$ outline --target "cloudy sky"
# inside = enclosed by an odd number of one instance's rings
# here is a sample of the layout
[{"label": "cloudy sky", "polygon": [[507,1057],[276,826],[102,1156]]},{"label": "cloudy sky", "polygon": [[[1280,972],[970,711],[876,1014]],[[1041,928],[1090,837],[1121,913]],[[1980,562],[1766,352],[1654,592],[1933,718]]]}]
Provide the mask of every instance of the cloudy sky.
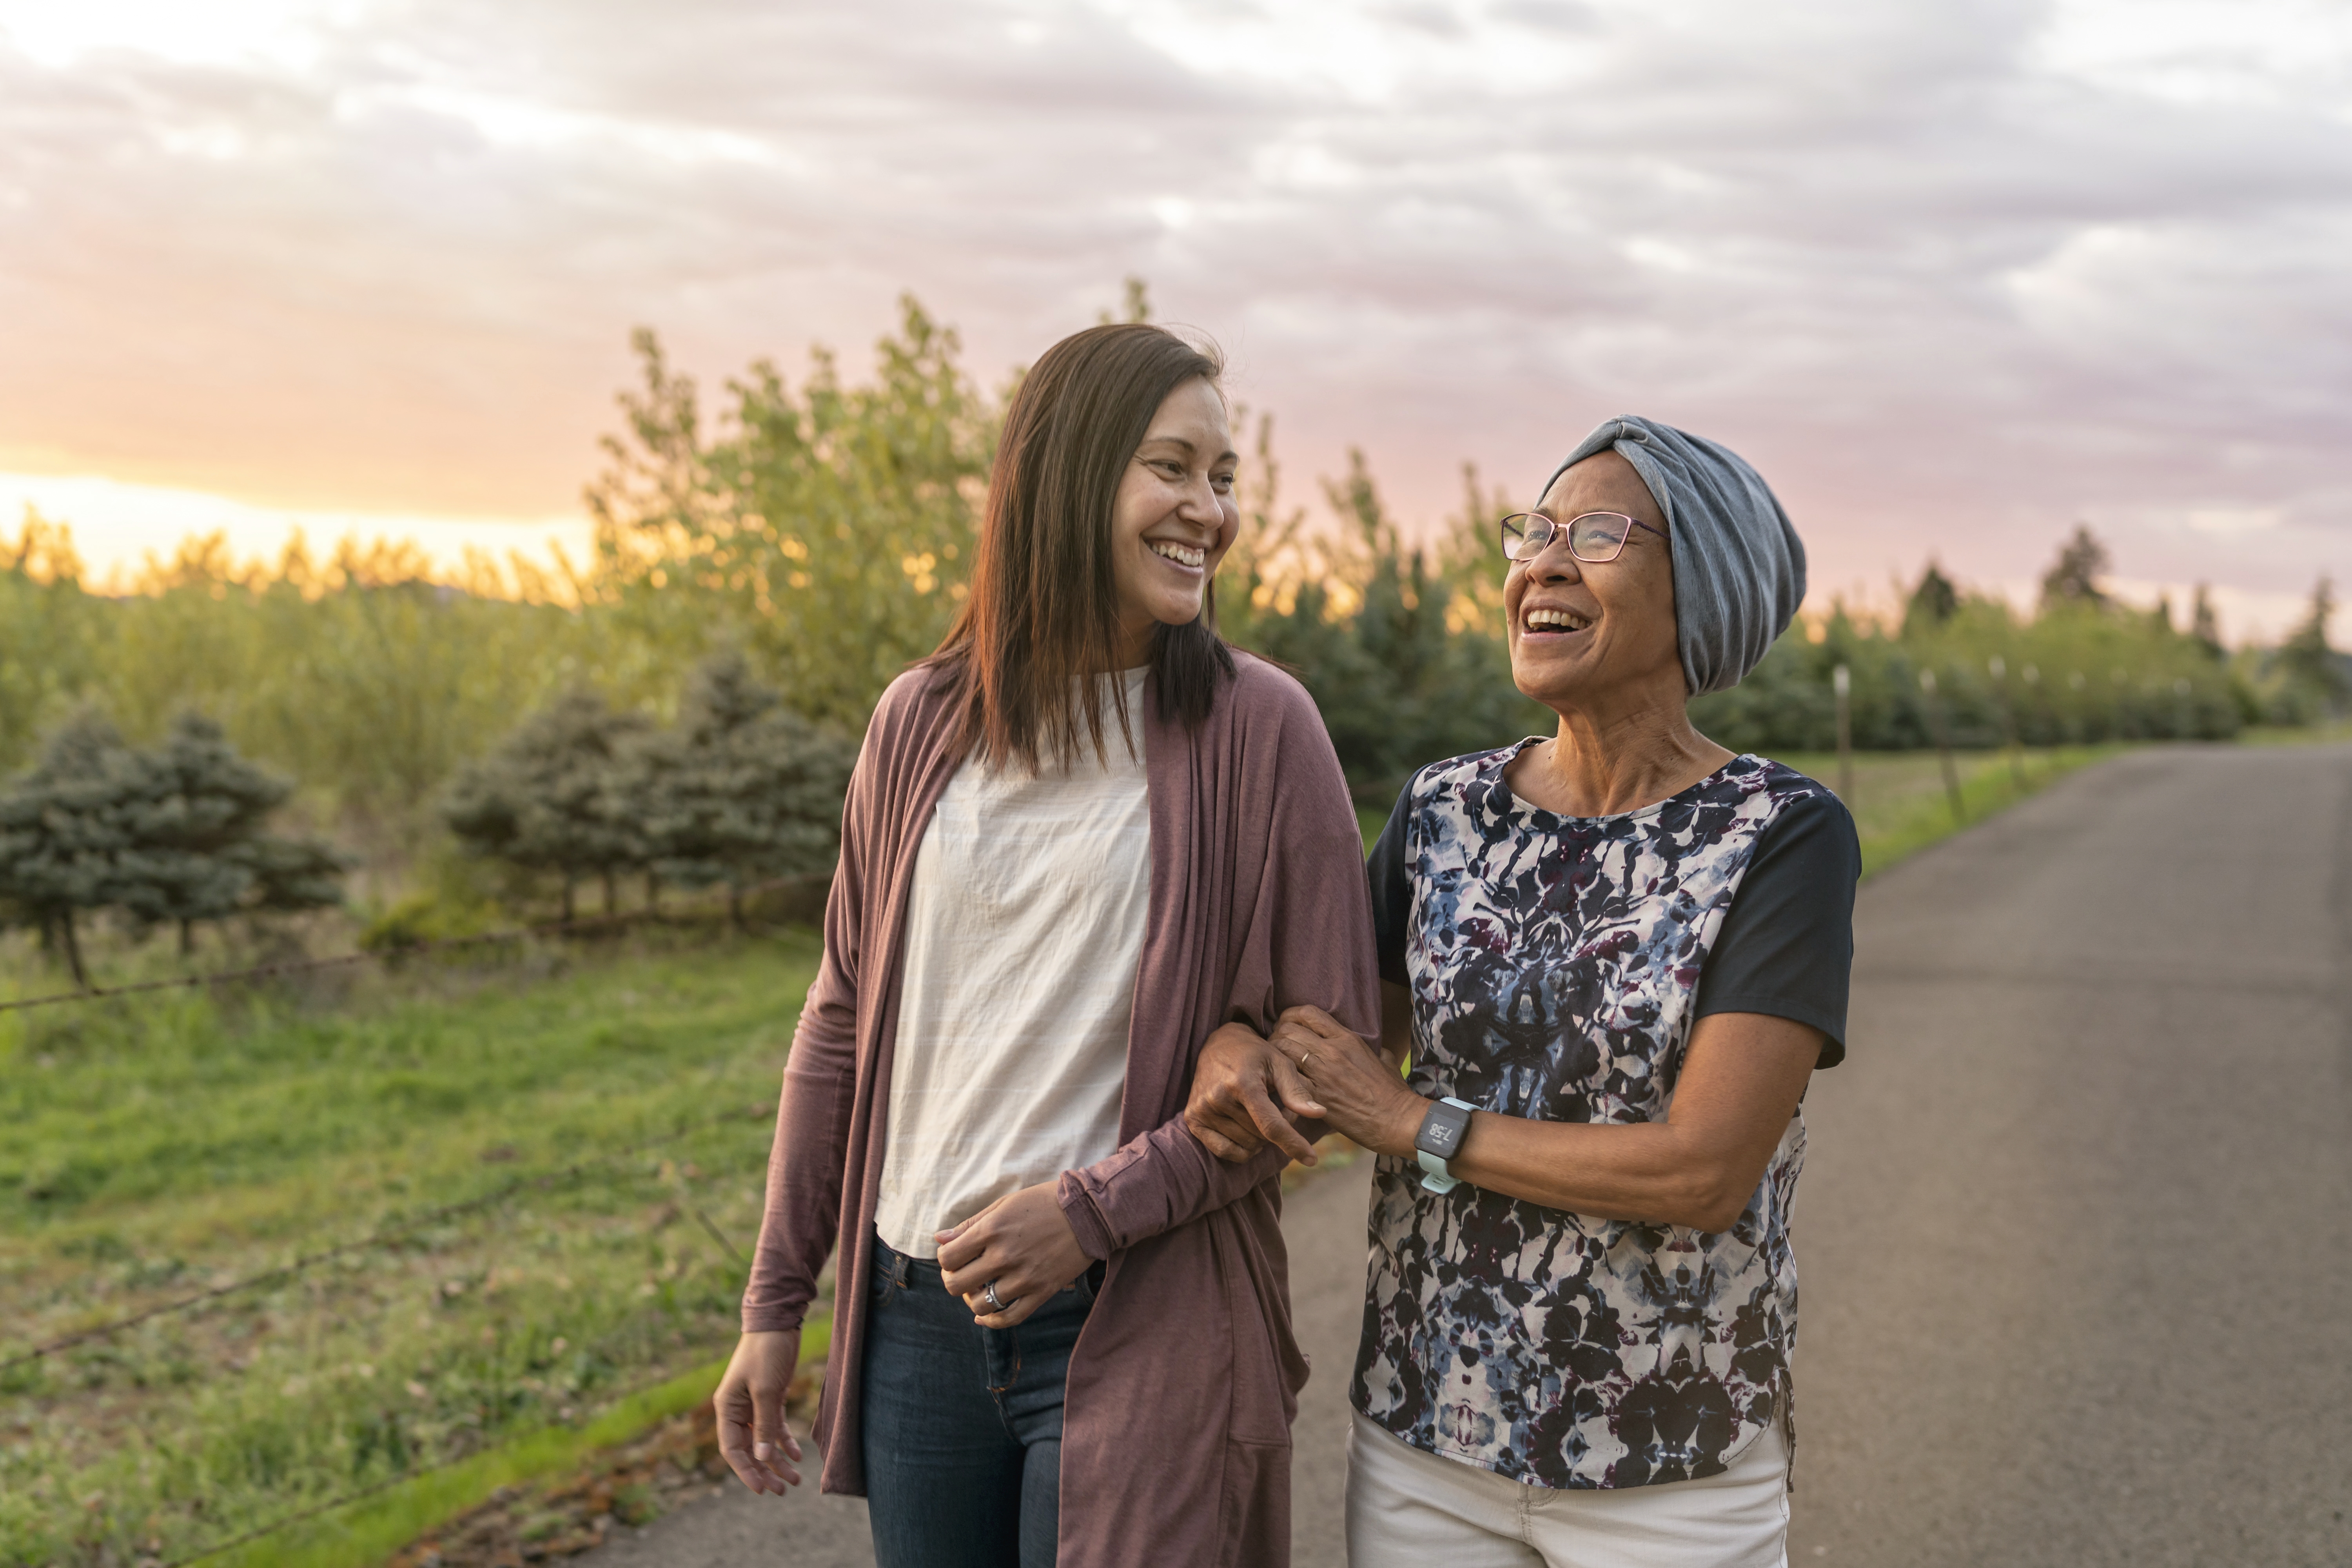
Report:
[{"label": "cloudy sky", "polygon": [[1730,442],[1771,479],[1812,546],[1816,593],[1879,594],[1933,553],[1964,579],[2025,585],[2076,520],[2107,537],[2129,586],[2216,583],[2233,635],[2275,629],[2320,573],[2352,566],[2352,6],[2340,0],[1450,0],[1344,5],[1304,0],[0,0],[0,505],[67,516],[101,564],[199,525],[267,549],[290,521],[501,548],[580,532],[579,501],[641,322],[707,380],[824,341],[860,359],[907,289],[959,328],[985,381],[1115,302],[1123,275],[1148,278],[1160,315],[1206,328],[1229,350],[1240,396],[1276,414],[1295,491],[1360,443],[1403,514],[1431,518],[1454,506],[1464,460],[1526,493],[1598,417],[1640,411]]}]

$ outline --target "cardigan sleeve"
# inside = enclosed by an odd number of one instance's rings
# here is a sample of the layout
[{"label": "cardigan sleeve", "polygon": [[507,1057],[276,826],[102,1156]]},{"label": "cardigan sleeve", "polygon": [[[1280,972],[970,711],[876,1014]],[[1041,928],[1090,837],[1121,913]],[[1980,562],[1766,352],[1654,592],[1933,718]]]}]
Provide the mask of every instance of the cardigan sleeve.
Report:
[{"label": "cardigan sleeve", "polygon": [[785,1068],[767,1175],[763,1220],[741,1308],[743,1331],[793,1331],[800,1327],[838,1232],[856,1087],[857,995],[869,890],[865,880],[883,860],[872,840],[879,804],[877,752],[887,744],[885,714],[878,711],[860,752],[845,800],[840,857],[826,900],[822,961],[798,1020]]},{"label": "cardigan sleeve", "polygon": [[[1255,876],[1238,879],[1232,893],[1238,952],[1224,1017],[1268,1034],[1287,1007],[1312,1003],[1370,1041],[1378,1038],[1378,990],[1360,831],[1332,744],[1311,700],[1296,682],[1261,665],[1252,684],[1261,710],[1234,763],[1243,771],[1244,839],[1262,842]],[[1286,1158],[1271,1146],[1238,1165],[1215,1160],[1185,1126],[1181,1112],[1096,1164],[1064,1173],[1056,1195],[1082,1249],[1097,1259],[1234,1202],[1281,1169]]]}]

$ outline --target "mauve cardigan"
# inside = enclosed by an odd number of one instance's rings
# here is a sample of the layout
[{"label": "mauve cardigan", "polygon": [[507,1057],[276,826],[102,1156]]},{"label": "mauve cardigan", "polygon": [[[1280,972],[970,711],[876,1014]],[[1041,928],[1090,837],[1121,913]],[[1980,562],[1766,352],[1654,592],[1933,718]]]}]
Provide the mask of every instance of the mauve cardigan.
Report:
[{"label": "mauve cardigan", "polygon": [[[1151,891],[1136,988],[1118,1152],[1096,1165],[1063,1174],[1057,1196],[1082,1247],[1108,1271],[1067,1369],[1058,1562],[1066,1566],[1287,1564],[1290,1423],[1308,1367],[1291,1333],[1277,1153],[1239,1166],[1214,1160],[1181,1123],[1197,1052],[1215,1027],[1236,1019],[1267,1033],[1284,1007],[1312,1002],[1368,1037],[1377,1035],[1377,984],[1360,831],[1326,728],[1304,689],[1276,667],[1237,653],[1237,672],[1196,730],[1158,714],[1148,695],[1140,720],[1150,799]],[[863,1494],[860,1402],[873,1223],[883,1162],[908,887],[933,808],[959,763],[945,676],[920,668],[897,679],[877,708],[847,791],[840,861],[826,908],[824,959],[802,1014],[785,1069],[761,1237],[742,1309],[746,1331],[797,1330],[828,1253],[841,1244],[828,1376],[816,1423],[824,1492]]]}]

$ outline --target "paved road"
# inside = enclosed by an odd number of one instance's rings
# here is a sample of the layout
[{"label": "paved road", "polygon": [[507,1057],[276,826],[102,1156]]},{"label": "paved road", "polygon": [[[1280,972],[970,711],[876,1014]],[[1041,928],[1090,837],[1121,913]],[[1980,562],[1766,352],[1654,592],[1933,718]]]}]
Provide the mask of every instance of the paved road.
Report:
[{"label": "paved road", "polygon": [[[1809,1101],[1813,1146],[1796,1218],[1804,1300],[1792,1562],[1893,1568],[2088,1568],[2108,1564],[2263,1568],[2352,1563],[2352,750],[2150,751],[2106,764],[1872,881],[1861,898],[1850,1063],[1818,1080]],[[1358,1321],[1363,1167],[1320,1176],[1295,1195],[1287,1219],[1302,1332],[1318,1365],[1298,1426],[1297,1534],[1301,1568],[1336,1564],[1342,1387]],[[869,1564],[859,1504],[733,1498],[688,1510],[603,1550],[596,1565]]]},{"label": "paved road", "polygon": [[1803,1291],[1793,1561],[1897,1566],[2352,1564],[2352,752],[2331,749],[2150,751],[2111,763],[1873,880],[1859,903],[1851,1062],[1818,1079],[1809,1105],[1813,1143],[1795,1215]]}]

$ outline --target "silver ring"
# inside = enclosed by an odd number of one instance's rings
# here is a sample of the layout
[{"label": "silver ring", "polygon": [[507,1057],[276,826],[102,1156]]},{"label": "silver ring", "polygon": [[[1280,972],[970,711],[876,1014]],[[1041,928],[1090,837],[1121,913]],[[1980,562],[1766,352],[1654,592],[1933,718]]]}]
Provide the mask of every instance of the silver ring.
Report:
[{"label": "silver ring", "polygon": [[983,1297],[991,1308],[992,1312],[1001,1314],[1007,1310],[1007,1304],[999,1298],[996,1289],[996,1282],[992,1280],[984,1287]]},{"label": "silver ring", "polygon": [[1311,1071],[1311,1062],[1314,1053],[1310,1050],[1302,1054],[1298,1065],[1300,1071]]}]

